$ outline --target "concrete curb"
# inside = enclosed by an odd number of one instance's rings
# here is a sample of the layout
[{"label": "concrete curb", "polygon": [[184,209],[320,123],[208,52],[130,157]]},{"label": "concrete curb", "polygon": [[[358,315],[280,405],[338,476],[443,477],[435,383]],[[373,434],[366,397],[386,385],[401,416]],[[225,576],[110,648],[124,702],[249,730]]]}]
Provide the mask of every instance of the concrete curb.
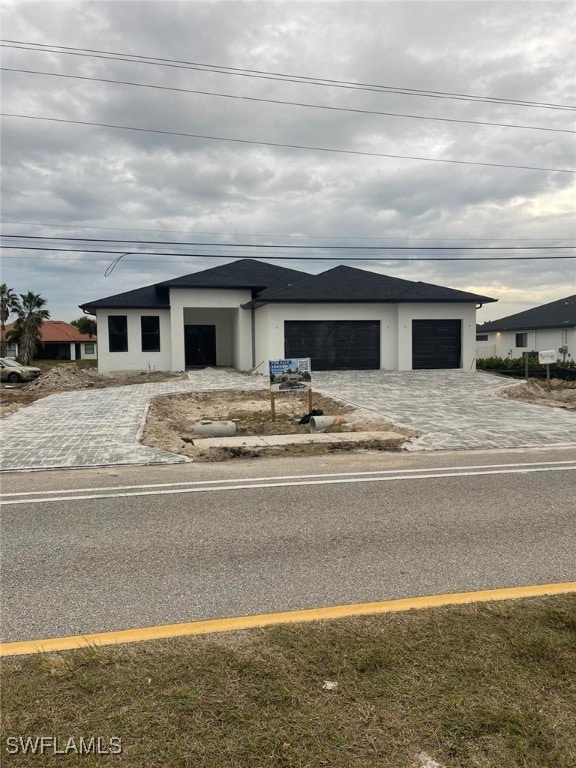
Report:
[{"label": "concrete curb", "polygon": [[401,443],[405,441],[405,436],[394,432],[371,432],[364,432],[322,433],[274,435],[260,436],[242,436],[218,438],[202,438],[194,439],[194,445],[198,448],[216,448],[265,447],[310,444],[331,444],[377,442],[392,442]]}]

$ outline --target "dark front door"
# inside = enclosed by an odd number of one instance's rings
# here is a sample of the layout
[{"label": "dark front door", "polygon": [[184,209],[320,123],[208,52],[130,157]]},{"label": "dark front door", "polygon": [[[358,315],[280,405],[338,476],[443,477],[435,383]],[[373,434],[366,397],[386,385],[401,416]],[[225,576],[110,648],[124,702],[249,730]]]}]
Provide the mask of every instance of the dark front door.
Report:
[{"label": "dark front door", "polygon": [[461,320],[447,319],[439,319],[435,320],[412,320],[412,369],[448,369],[461,367]]},{"label": "dark front door", "polygon": [[285,321],[285,358],[311,357],[312,370],[357,370],[380,369],[380,321]]},{"label": "dark front door", "polygon": [[184,325],[185,337],[185,367],[208,366],[216,365],[216,327],[213,325]]}]

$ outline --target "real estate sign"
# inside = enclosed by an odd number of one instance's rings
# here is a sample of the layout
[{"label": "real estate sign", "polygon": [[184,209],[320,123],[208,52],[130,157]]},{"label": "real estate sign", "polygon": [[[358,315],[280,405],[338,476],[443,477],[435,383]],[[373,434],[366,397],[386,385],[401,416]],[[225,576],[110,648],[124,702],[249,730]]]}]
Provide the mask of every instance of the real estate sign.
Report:
[{"label": "real estate sign", "polygon": [[312,385],[311,372],[311,363],[310,358],[295,358],[269,361],[270,385],[271,392],[278,392],[304,390],[310,390]]}]

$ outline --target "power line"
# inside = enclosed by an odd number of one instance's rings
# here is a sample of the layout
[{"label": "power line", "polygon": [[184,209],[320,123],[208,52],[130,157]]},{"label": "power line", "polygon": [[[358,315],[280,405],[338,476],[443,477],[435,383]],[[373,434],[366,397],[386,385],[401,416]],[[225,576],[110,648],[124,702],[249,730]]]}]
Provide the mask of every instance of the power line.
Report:
[{"label": "power line", "polygon": [[16,48],[45,53],[109,59],[135,63],[212,72],[213,73],[306,84],[407,95],[470,101],[563,110],[576,110],[576,106],[487,96],[383,85],[297,75],[216,65],[190,61],[98,50],[12,40],[1,40],[1,47]]},{"label": "power line", "polygon": [[3,220],[2,224],[29,226],[38,226],[52,228],[92,229],[110,231],[162,232],[171,232],[190,233],[217,236],[235,236],[298,238],[317,239],[332,239],[345,240],[350,239],[373,240],[393,240],[416,239],[427,241],[435,241],[454,240],[463,241],[493,241],[516,240],[514,241],[573,240],[575,238],[528,238],[500,237],[496,236],[481,238],[444,237],[432,238],[415,238],[411,236],[383,237],[334,235],[328,236],[269,233],[208,232],[189,230],[111,227],[106,227],[81,224],[67,224],[55,222],[38,222]]},{"label": "power line", "polygon": [[323,250],[439,250],[541,250],[545,248],[549,250],[560,250],[573,249],[574,246],[441,246],[396,246],[328,245],[261,244],[239,243],[210,243],[183,241],[143,240],[103,238],[64,237],[17,235],[0,235],[4,238],[49,241],[64,241],[142,245],[175,245],[244,248],[255,248]]},{"label": "power line", "polygon": [[576,130],[486,121],[460,119],[390,112],[350,108],[264,98],[243,96],[209,91],[174,87],[120,80],[23,69],[0,67],[0,70],[4,71],[61,78],[121,85],[181,93],[193,94],[253,102],[292,106],[342,112],[379,116],[397,117],[409,119],[425,120],[484,126],[574,134]]},{"label": "power line", "polygon": [[[404,256],[399,257],[387,254],[383,256],[359,256],[355,258],[345,257],[346,260],[359,261],[493,261],[516,260],[543,260],[576,259],[576,255],[555,254],[551,255],[493,256],[443,256],[433,257],[427,256],[423,257],[415,256],[408,257]],[[203,259],[208,258],[236,258],[238,254],[208,254],[148,251],[144,252],[136,251],[128,253],[124,250],[98,249],[69,249],[38,246],[26,246],[0,245],[0,249],[27,250],[66,253],[91,253],[136,255],[141,256],[145,255],[158,256],[184,256]],[[311,256],[278,256],[265,254],[260,256],[252,256],[251,259],[284,260],[324,261],[342,260],[336,257],[319,255]]]},{"label": "power line", "polygon": [[102,127],[102,128],[140,132],[216,141],[283,148],[352,155],[442,163],[474,166],[529,170],[575,174],[576,170],[528,166],[523,165],[507,164],[414,156],[341,149],[253,140],[169,131],[157,129],[148,129],[130,126],[109,124],[89,121],[84,121],[9,113],[0,113],[0,116],[12,118],[44,121],[58,123]]}]

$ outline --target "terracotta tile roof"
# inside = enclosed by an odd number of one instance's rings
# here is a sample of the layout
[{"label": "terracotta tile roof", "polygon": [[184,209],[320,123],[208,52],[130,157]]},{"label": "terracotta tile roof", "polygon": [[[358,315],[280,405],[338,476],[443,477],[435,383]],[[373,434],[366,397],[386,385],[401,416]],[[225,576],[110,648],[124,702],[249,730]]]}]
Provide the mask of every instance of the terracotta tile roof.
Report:
[{"label": "terracotta tile roof", "polygon": [[[80,333],[76,327],[63,321],[51,320],[46,320],[42,325],[41,334],[43,342],[58,342],[62,343],[69,342],[97,342],[97,337]],[[14,327],[14,323],[6,325],[6,334]]]}]

